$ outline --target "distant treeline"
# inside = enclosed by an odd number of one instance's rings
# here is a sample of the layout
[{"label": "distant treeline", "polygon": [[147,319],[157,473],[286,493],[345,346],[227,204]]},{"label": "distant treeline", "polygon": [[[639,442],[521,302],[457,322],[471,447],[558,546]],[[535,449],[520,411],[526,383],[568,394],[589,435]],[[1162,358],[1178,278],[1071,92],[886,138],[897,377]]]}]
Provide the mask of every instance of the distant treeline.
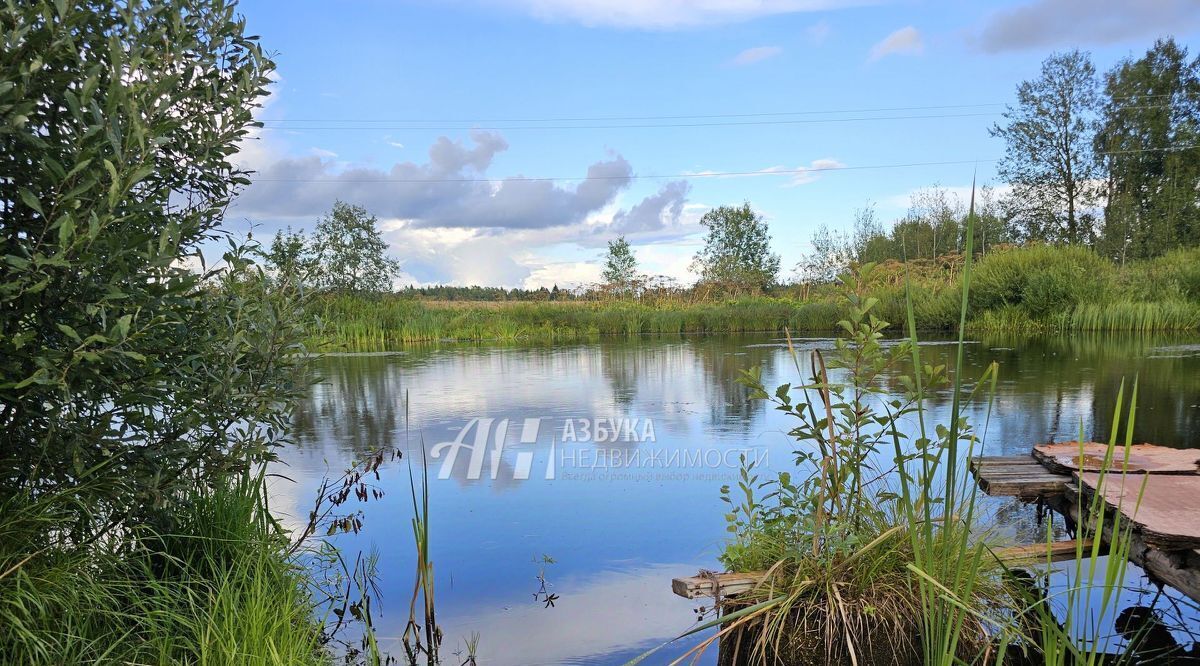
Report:
[{"label": "distant treeline", "polygon": [[489,287],[474,285],[466,286],[437,285],[420,287],[409,285],[399,290],[397,294],[404,298],[433,301],[472,301],[491,302],[514,301],[548,301],[573,300],[581,296],[575,290],[561,289],[556,285],[549,289],[543,287],[536,289]]}]

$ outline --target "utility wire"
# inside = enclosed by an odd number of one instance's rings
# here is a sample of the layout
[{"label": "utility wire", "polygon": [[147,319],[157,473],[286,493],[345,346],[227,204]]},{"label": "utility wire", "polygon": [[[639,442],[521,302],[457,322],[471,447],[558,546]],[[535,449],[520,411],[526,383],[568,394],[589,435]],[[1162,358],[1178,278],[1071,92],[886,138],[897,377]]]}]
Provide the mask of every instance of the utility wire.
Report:
[{"label": "utility wire", "polygon": [[586,122],[662,120],[704,119],[772,117],[798,115],[816,115],[854,113],[879,113],[886,112],[936,110],[1004,106],[1001,103],[971,104],[843,109],[787,111],[747,113],[669,115],[607,116],[531,118],[485,118],[463,119],[428,118],[420,119],[340,119],[336,118],[262,119],[262,122],[352,122],[375,123],[489,123],[512,122],[532,123],[543,122]]},{"label": "utility wire", "polygon": [[[460,119],[438,118],[374,118],[262,118],[261,123],[395,123],[400,124],[423,123],[454,124],[503,123],[591,122],[624,121],[736,119],[810,115],[828,115],[858,113],[878,113],[908,111],[929,111],[955,109],[970,109],[1009,106],[1003,102],[985,103],[884,107],[818,110],[807,110],[743,113],[661,115],[609,115],[569,117],[513,118],[470,118]],[[1122,96],[1111,99],[1141,99],[1173,96],[1168,93],[1163,94]],[[1171,105],[1120,107],[1126,109],[1167,108]]]},{"label": "utility wire", "polygon": [[971,164],[998,161],[994,159],[986,160],[978,160],[972,159],[948,161],[849,166],[825,166],[791,169],[744,171],[706,172],[696,172],[673,174],[640,175],[636,174],[587,176],[579,177],[524,177],[520,176],[504,178],[465,178],[451,179],[439,178],[423,179],[419,178],[405,179],[389,178],[367,179],[339,179],[335,178],[313,179],[293,179],[251,178],[255,182],[296,182],[319,183],[323,182],[348,184],[369,183],[478,183],[511,182],[584,181],[715,178],[729,177],[792,175],[830,171],[848,171],[905,168],[911,167]]},{"label": "utility wire", "polygon": [[860,117],[840,118],[759,120],[720,122],[668,123],[568,125],[500,125],[487,127],[467,126],[354,126],[350,125],[336,126],[268,126],[263,129],[296,131],[305,130],[367,130],[371,131],[390,130],[419,131],[423,130],[436,131],[467,130],[499,131],[542,130],[611,129],[683,128],[692,127],[817,124],[885,120],[901,120],[936,119],[998,115],[998,112],[972,112],[974,113]]},{"label": "utility wire", "polygon": [[[700,172],[688,172],[673,174],[637,174],[560,177],[526,177],[520,176],[497,178],[357,178],[350,179],[330,178],[309,179],[305,178],[252,178],[253,182],[270,183],[328,183],[351,184],[390,183],[479,183],[579,181],[690,179],[732,177],[759,177],[802,174],[835,171],[857,171],[989,163],[998,162],[1001,158],[992,158],[865,165],[848,165],[805,167],[793,169],[781,169],[746,171]],[[1163,148],[1134,149],[1096,152],[1095,155],[1109,155],[1154,152],[1170,152],[1200,148],[1200,144],[1193,144]]]}]

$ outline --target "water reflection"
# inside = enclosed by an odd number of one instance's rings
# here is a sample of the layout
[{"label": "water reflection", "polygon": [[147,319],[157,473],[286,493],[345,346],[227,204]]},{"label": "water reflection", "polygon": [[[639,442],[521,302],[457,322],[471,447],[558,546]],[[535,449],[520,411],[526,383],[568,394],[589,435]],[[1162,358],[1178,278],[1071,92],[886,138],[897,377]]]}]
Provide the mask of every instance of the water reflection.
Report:
[{"label": "water reflection", "polygon": [[[282,453],[282,471],[296,483],[274,483],[276,511],[303,516],[320,475],[379,448],[401,448],[407,457],[380,470],[388,495],[365,506],[365,534],[341,537],[350,549],[378,545],[383,599],[382,635],[402,633],[413,568],[407,464],[447,441],[474,442],[471,419],[494,418],[476,474],[467,448],[442,480],[431,483],[431,543],[438,583],[438,615],[446,634],[447,654],[474,630],[481,634],[480,663],[618,663],[688,627],[692,603],[670,595],[669,578],[712,567],[725,532],[717,489],[736,474],[736,458],[719,454],[754,447],[767,468],[786,469],[791,461],[787,417],[750,400],[736,379],[742,370],[761,364],[767,386],[799,380],[783,342],[761,336],[627,341],[555,347],[458,346],[410,350],[401,355],[332,357],[320,361],[321,380],[296,415],[296,446]],[[1196,446],[1200,423],[1200,350],[1193,339],[1106,336],[1050,338],[1030,342],[988,337],[966,347],[964,377],[978,377],[993,360],[1001,365],[995,405],[985,432],[987,454],[1024,454],[1034,442],[1075,438],[1081,427],[1088,438],[1107,439],[1120,381],[1139,379],[1139,403],[1135,439],[1173,446]],[[1029,506],[995,499],[985,506],[1001,534],[1031,542],[1045,537]],[[600,419],[652,425],[654,437],[596,441]],[[547,574],[560,597],[552,609],[534,601],[537,567],[531,562],[545,553],[558,561]],[[927,363],[955,365],[954,347],[936,341],[921,348]],[[807,350],[832,348],[832,339],[796,340],[802,373],[807,373]],[[946,419],[950,395],[943,392],[929,404],[933,419]],[[983,404],[971,407],[970,416],[982,432],[987,413]],[[615,470],[609,463],[641,455],[638,465]],[[540,426],[528,442],[524,425],[530,419]],[[431,477],[441,473],[442,457],[431,460]],[[510,424],[497,448],[497,423]],[[581,437],[580,420],[589,422],[590,437]],[[409,395],[411,420],[406,424],[404,395]],[[887,376],[888,387],[900,391],[896,376]]]}]

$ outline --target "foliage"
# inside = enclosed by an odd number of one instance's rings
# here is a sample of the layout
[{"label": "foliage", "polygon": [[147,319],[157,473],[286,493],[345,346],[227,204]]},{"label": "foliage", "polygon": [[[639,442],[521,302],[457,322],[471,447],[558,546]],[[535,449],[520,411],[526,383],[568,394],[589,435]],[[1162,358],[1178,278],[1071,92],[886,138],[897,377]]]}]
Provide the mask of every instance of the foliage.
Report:
[{"label": "foliage", "polygon": [[0,614],[0,662],[10,664],[115,663],[162,664],[239,664],[256,655],[263,663],[328,664],[313,596],[306,576],[287,555],[288,545],[267,513],[261,475],[243,474],[236,482],[189,490],[174,512],[175,524],[171,532],[137,528],[137,541],[155,548],[129,551],[124,541],[99,542],[84,549],[62,538],[46,542],[46,534],[67,534],[79,513],[90,509],[70,493],[45,494],[33,500],[8,496],[0,504]]},{"label": "foliage", "polygon": [[251,112],[265,93],[272,66],[227,1],[198,2],[9,3],[0,8],[6,42],[0,62],[0,123],[6,150],[0,151],[2,272],[0,308],[0,493],[33,497],[75,486],[85,473],[98,481],[84,488],[91,513],[72,528],[75,539],[93,539],[121,524],[152,519],[179,490],[207,483],[267,455],[288,419],[284,405],[298,393],[299,307],[292,293],[268,290],[249,248],[232,244],[221,269],[198,274],[183,268],[201,243],[216,239],[222,212],[245,177],[229,160],[253,123]]},{"label": "foliage", "polygon": [[378,219],[361,207],[337,201],[330,212],[318,221],[312,240],[311,252],[318,267],[318,286],[332,291],[347,293],[374,292],[391,292],[392,280],[400,273],[400,263],[386,255],[387,246],[377,225]]},{"label": "foliage", "polygon": [[770,251],[770,235],[765,219],[751,209],[748,201],[740,207],[722,206],[709,211],[701,218],[700,224],[707,229],[703,248],[694,256],[693,269],[700,274],[702,282],[713,283],[733,293],[757,293],[775,284],[779,268],[779,256]]},{"label": "foliage", "polygon": [[[849,277],[845,293],[849,317],[839,324],[846,337],[838,340],[828,366],[819,350],[811,352],[810,379],[801,386],[784,385],[769,394],[757,369],[747,372],[744,379],[754,398],[769,400],[795,420],[797,480],[787,471],[763,482],[751,467],[743,466],[737,492],[723,487],[722,498],[732,507],[726,517],[732,537],[722,555],[723,564],[735,571],[767,570],[767,579],[746,598],[727,603],[725,617],[743,605],[767,603],[737,622],[726,621],[721,631],[742,655],[739,664],[799,660],[823,650],[825,663],[949,663],[978,654],[989,639],[984,623],[999,615],[1006,589],[1000,577],[987,570],[982,545],[972,535],[971,499],[958,485],[967,483],[947,472],[957,466],[959,442],[974,442],[974,434],[962,418],[957,383],[950,424],[925,433],[921,403],[947,383],[945,368],[921,365],[914,339],[888,348],[881,343],[886,323],[872,313],[878,302],[867,294],[872,265]],[[902,375],[907,397],[887,399],[879,377],[899,370],[911,357],[916,375]],[[925,577],[935,563],[937,578],[951,587],[931,588]],[[906,423],[915,419],[923,425],[910,443]],[[980,384],[985,385],[996,369],[990,367]],[[949,588],[953,604],[941,592]]]},{"label": "foliage", "polygon": [[1078,243],[1091,241],[1093,221],[1089,207],[1093,205],[1096,193],[1091,183],[1097,177],[1092,142],[1095,133],[1098,98],[1095,70],[1087,53],[1076,50],[1053,54],[1043,62],[1040,77],[1020,83],[1017,90],[1017,106],[1006,109],[1004,124],[995,124],[990,133],[1005,140],[1006,152],[998,167],[999,179],[1012,185],[1013,191],[1009,201],[1014,207],[1016,221],[1028,239]]},{"label": "foliage", "polygon": [[631,250],[630,245],[623,235],[609,242],[607,252],[604,259],[604,267],[601,278],[606,287],[615,293],[623,295],[629,294],[638,278],[637,269],[637,261]]},{"label": "foliage", "polygon": [[1125,60],[1105,76],[1105,102],[1101,128],[1095,139],[1097,154],[1107,175],[1103,235],[1100,247],[1105,254],[1121,260],[1158,256],[1176,247],[1200,245],[1200,203],[1195,192],[1200,180],[1200,88],[1200,57],[1189,62],[1187,50],[1172,39],[1159,40],[1142,58]]},{"label": "foliage", "polygon": [[972,292],[972,309],[977,312],[999,309],[1008,306],[1018,306],[1033,319],[1045,318],[1055,314],[1068,315],[1078,304],[1099,302],[1114,291],[1115,268],[1109,262],[1085,247],[1068,247],[1035,246],[1021,249],[994,253],[979,263]]},{"label": "foliage", "polygon": [[[823,225],[815,231],[810,242],[814,250],[797,265],[797,274],[802,283],[830,283],[854,264],[894,261],[929,261],[961,254],[965,238],[966,218],[963,204],[953,192],[941,187],[935,186],[915,191],[910,198],[910,207],[906,215],[886,229],[876,219],[874,208],[870,204],[854,212],[853,234],[839,232]],[[1005,211],[994,199],[991,188],[985,187],[980,190],[976,208],[975,229],[980,241],[977,252],[981,255],[1013,241],[1014,234]]]},{"label": "foliage", "polygon": [[307,240],[303,231],[294,231],[289,227],[286,231],[282,230],[277,231],[263,258],[273,278],[284,286],[302,286],[312,284],[318,279],[320,268],[319,262]]}]

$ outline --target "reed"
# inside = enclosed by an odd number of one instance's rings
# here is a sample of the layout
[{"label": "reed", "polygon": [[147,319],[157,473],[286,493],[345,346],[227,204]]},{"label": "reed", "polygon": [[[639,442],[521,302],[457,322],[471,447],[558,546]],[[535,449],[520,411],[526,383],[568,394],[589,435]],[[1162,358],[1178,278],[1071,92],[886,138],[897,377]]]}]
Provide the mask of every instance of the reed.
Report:
[{"label": "reed", "polygon": [[[826,332],[835,330],[849,312],[830,284],[810,288],[780,287],[769,295],[730,298],[714,297],[698,289],[694,293],[631,299],[495,302],[427,301],[398,296],[325,295],[312,301],[308,315],[324,327],[314,329],[309,343],[356,351],[382,350],[438,341],[571,342],[620,337],[798,331]],[[1037,245],[993,251],[973,264],[969,332],[1039,333],[1078,330],[1119,331],[1200,331],[1200,268],[1200,249],[1178,251],[1160,258],[1118,267],[1085,248]],[[877,265],[863,288],[876,302],[874,313],[888,322],[906,322],[910,308],[918,330],[959,331],[966,258],[960,255],[951,262]]]}]

